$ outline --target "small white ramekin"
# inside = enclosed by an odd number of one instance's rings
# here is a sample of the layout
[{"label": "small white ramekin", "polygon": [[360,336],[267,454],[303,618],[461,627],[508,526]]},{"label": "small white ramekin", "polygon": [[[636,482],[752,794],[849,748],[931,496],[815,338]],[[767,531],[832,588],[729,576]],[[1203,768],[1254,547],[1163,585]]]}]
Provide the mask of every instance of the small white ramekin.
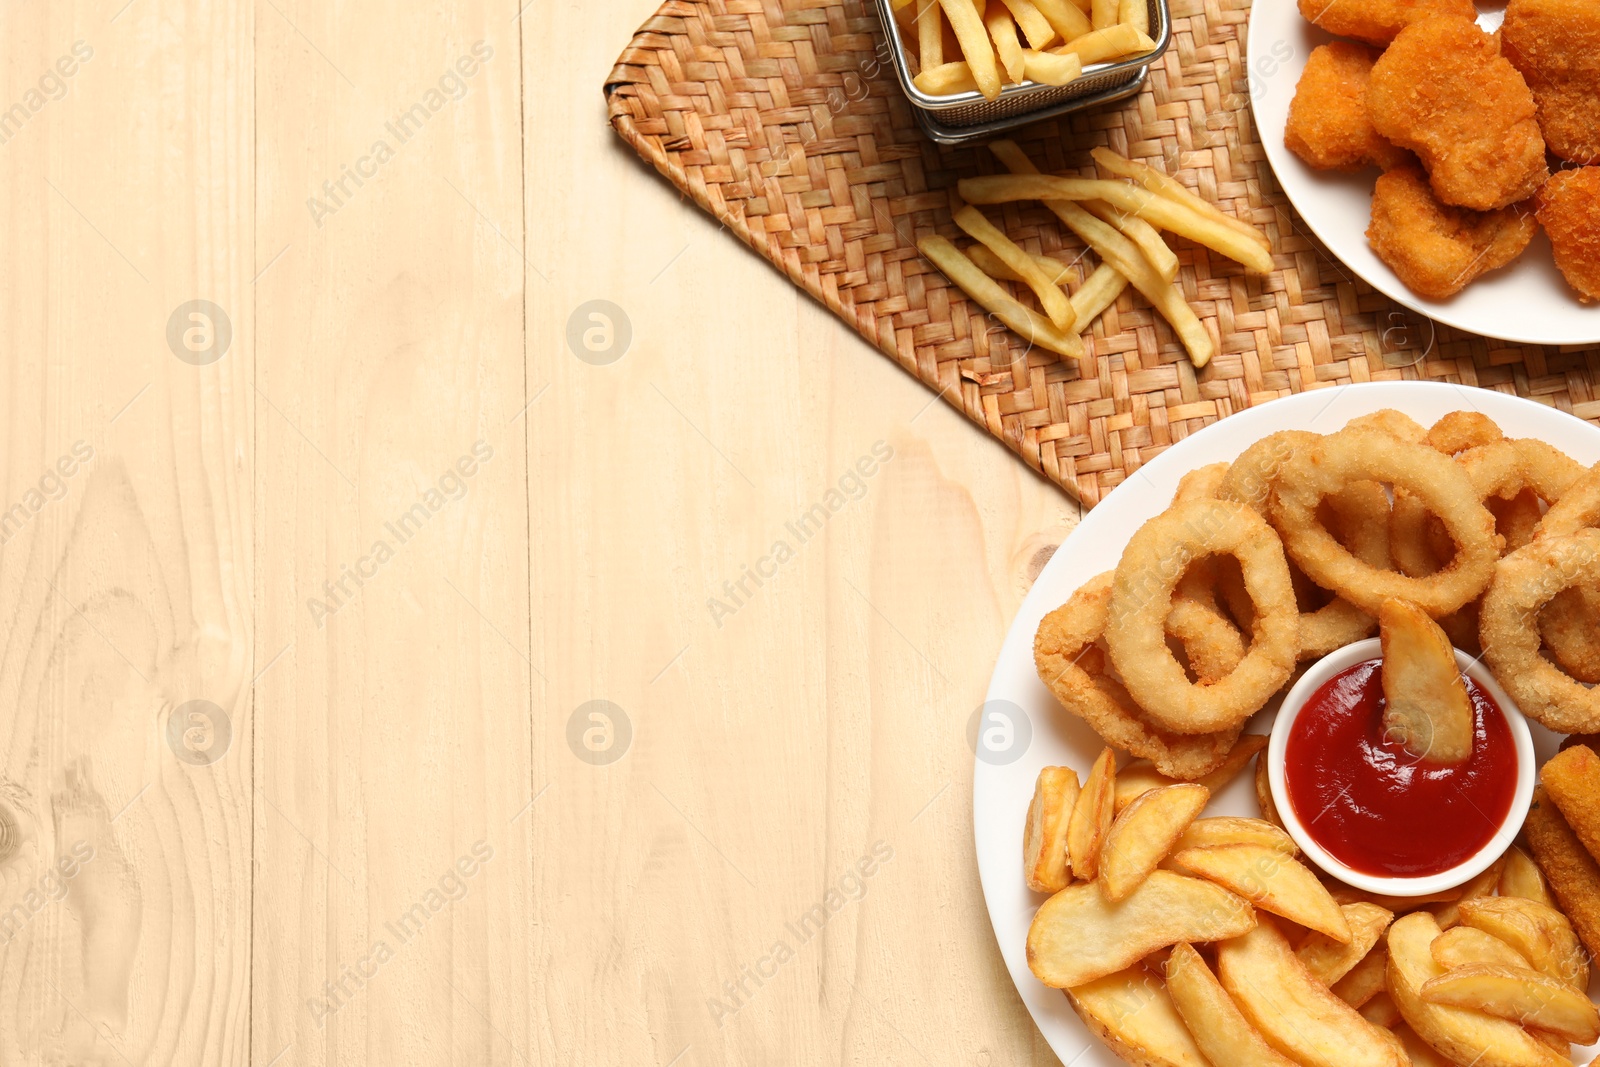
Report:
[{"label": "small white ramekin", "polygon": [[1308,858],[1328,874],[1351,886],[1377,894],[1399,897],[1415,897],[1438,893],[1462,884],[1483,872],[1506,852],[1519,833],[1531,803],[1538,771],[1529,727],[1519,708],[1484,666],[1457,649],[1456,658],[1463,671],[1492,696],[1508,724],[1517,753],[1517,787],[1507,817],[1493,838],[1479,851],[1459,865],[1434,875],[1413,877],[1377,876],[1354,870],[1330,854],[1310,834],[1295,813],[1286,785],[1285,756],[1290,732],[1305,704],[1325,683],[1344,670],[1382,656],[1380,639],[1374,638],[1343,647],[1313,664],[1286,696],[1272,729],[1267,754],[1271,794],[1284,826]]}]

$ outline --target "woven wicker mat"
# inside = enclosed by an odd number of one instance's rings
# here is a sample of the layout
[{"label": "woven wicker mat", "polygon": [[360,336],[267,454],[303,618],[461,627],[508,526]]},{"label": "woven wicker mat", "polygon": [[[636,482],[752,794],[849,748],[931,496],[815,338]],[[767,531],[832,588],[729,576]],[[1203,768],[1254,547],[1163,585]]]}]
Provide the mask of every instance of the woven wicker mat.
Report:
[{"label": "woven wicker mat", "polygon": [[[958,179],[998,169],[982,147],[940,148],[922,135],[883,55],[880,24],[870,0],[669,0],[623,52],[606,85],[611,123],[621,136],[673,183],[867,339],[1088,506],[1173,442],[1234,411],[1297,391],[1338,383],[1409,378],[1445,380],[1511,392],[1600,420],[1600,351],[1510,345],[1434,326],[1356,280],[1311,237],[1274,181],[1250,117],[1244,55],[1250,0],[1172,0],[1175,39],[1141,95],[1118,106],[1028,127],[1014,136],[1046,170],[1093,172],[1087,150],[1099,144],[1155,164],[1272,235],[1278,270],[1257,278],[1206,250],[1177,240],[1186,295],[1220,344],[1214,363],[1196,373],[1168,325],[1129,289],[1086,338],[1094,358],[1082,368],[1037,350],[995,324],[917,254],[915,237],[934,231],[960,236],[950,217]],[[1001,227],[1028,249],[1075,259],[1080,246],[1042,206],[1006,207]]]}]

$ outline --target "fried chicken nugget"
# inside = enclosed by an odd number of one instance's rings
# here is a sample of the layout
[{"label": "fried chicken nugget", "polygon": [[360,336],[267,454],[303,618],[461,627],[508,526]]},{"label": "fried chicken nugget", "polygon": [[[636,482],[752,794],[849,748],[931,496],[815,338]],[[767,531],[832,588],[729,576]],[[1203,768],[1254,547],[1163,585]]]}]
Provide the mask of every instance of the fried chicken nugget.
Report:
[{"label": "fried chicken nugget", "polygon": [[1568,917],[1589,955],[1600,955],[1600,866],[1585,849],[1544,788],[1536,789],[1524,827],[1530,851],[1564,912]]},{"label": "fried chicken nugget", "polygon": [[1377,132],[1395,144],[1419,154],[1435,192],[1444,203],[1480,211],[1493,211],[1532,196],[1548,177],[1544,140],[1537,124],[1534,98],[1521,74],[1498,53],[1494,40],[1466,18],[1434,17],[1405,28],[1375,64],[1368,93],[1368,107]]},{"label": "fried chicken nugget", "polygon": [[1375,252],[1412,290],[1432,300],[1451,297],[1482,275],[1510,263],[1524,252],[1538,228],[1532,213],[1514,206],[1483,214],[1439,203],[1420,168],[1406,164],[1379,177],[1373,195],[1372,222],[1366,234]]},{"label": "fried chicken nugget", "polygon": [[1407,161],[1407,154],[1380,136],[1374,128],[1367,110],[1366,94],[1376,56],[1372,50],[1355,42],[1338,41],[1316,48],[1310,56],[1291,104],[1285,131],[1286,146],[1313,168],[1324,170],[1358,171],[1375,164],[1386,171]]},{"label": "fried chicken nugget", "polygon": [[1582,169],[1558,172],[1541,190],[1537,199],[1538,219],[1549,235],[1557,265],[1585,304],[1600,299],[1600,167],[1587,167]]},{"label": "fried chicken nugget", "polygon": [[1330,33],[1360,39],[1381,47],[1390,44],[1402,30],[1414,22],[1436,15],[1451,15],[1474,20],[1477,14],[1473,0],[1299,0],[1299,9],[1303,17]]},{"label": "fried chicken nugget", "polygon": [[1540,127],[1551,151],[1569,161],[1587,164],[1600,163],[1600,5],[1591,0],[1510,0],[1502,29],[1503,54],[1523,75],[1536,98]]}]

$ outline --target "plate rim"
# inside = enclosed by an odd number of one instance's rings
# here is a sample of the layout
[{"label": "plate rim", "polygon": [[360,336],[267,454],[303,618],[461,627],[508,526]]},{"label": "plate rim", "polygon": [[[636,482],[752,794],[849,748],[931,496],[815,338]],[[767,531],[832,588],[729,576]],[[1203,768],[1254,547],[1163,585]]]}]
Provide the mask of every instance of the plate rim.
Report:
[{"label": "plate rim", "polygon": [[[1385,273],[1375,276],[1343,258],[1321,227],[1307,214],[1284,178],[1284,168],[1298,163],[1283,143],[1283,130],[1269,131],[1262,121],[1261,104],[1271,87],[1257,70],[1257,60],[1267,56],[1260,50],[1257,18],[1272,18],[1282,13],[1275,4],[1254,3],[1246,25],[1245,62],[1251,117],[1276,183],[1295,212],[1332,258],[1387,298],[1436,323],[1477,336],[1517,344],[1566,347],[1600,344],[1600,315],[1596,316],[1594,333],[1581,337],[1531,335],[1513,324],[1520,320],[1503,319],[1509,325],[1486,331],[1477,320],[1468,323],[1452,312],[1456,303],[1429,300],[1413,292],[1385,263]],[[1585,307],[1572,292],[1567,294],[1577,308]],[[1299,19],[1298,9],[1285,3],[1283,7]],[[1534,236],[1536,241],[1543,237],[1542,231]]]},{"label": "plate rim", "polygon": [[[1147,495],[1164,491],[1149,474],[1184,471],[1221,459],[1204,455],[1231,434],[1259,430],[1252,441],[1283,428],[1304,428],[1341,403],[1354,408],[1348,418],[1390,406],[1406,412],[1408,397],[1420,398],[1426,408],[1430,399],[1444,397],[1445,410],[1484,408],[1474,400],[1492,395],[1487,407],[1501,409],[1500,419],[1508,409],[1567,427],[1566,433],[1588,439],[1596,462],[1600,462],[1600,428],[1569,413],[1528,398],[1456,383],[1425,381],[1361,382],[1302,392],[1234,413],[1174,444],[1144,466]],[[1062,1044],[1074,1038],[1087,1047],[1101,1046],[1105,1065],[1121,1062],[1083,1027],[1061,993],[1041,985],[1026,968],[1024,944],[1009,945],[1000,916],[1014,907],[1004,896],[1022,888],[1030,915],[1043,899],[1024,887],[1020,862],[1007,862],[998,855],[990,861],[991,843],[985,833],[984,795],[994,773],[1018,774],[1023,760],[996,768],[979,759],[974,750],[972,795],[973,844],[990,927],[1012,984],[1038,1030],[1059,1060],[1077,1067],[1094,1067],[1100,1060],[1083,1058],[1084,1050]],[[1052,572],[1071,569],[1072,556],[1067,549],[1087,526],[1091,537],[1102,523],[1089,523],[1094,514],[1115,514],[1114,505],[1135,498],[1141,490],[1135,472],[1083,518],[1053,554],[1015,612],[997,654],[983,701],[1011,700],[1008,664],[1018,643],[1030,650],[1041,602],[1059,603],[1062,593],[1048,594]],[[1303,409],[1314,405],[1318,397],[1326,402],[1312,419],[1299,419]],[[1023,811],[1012,814],[1019,835]],[[1182,458],[1198,451],[1200,455],[1187,462]],[[1242,789],[1243,775],[1231,785]],[[1018,636],[1029,619],[1025,639]],[[1051,709],[1043,718],[1062,714]],[[1026,672],[1032,673],[1031,653]]]}]

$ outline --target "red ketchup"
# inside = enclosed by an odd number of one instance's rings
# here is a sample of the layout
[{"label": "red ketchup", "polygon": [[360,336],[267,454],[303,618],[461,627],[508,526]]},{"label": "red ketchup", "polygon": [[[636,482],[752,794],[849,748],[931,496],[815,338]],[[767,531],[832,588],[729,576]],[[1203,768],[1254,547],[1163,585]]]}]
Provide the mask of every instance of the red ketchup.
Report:
[{"label": "red ketchup", "polygon": [[1469,677],[1465,680],[1476,718],[1472,755],[1457,766],[1416,758],[1397,741],[1385,737],[1381,659],[1350,667],[1324,684],[1309,700],[1292,727],[1286,746],[1285,781],[1294,812],[1309,834],[1333,856],[1355,870],[1375,876],[1414,877],[1440,873],[1462,863],[1488,844],[1503,824],[1511,808],[1517,784],[1517,756],[1510,728],[1496,702]]}]

